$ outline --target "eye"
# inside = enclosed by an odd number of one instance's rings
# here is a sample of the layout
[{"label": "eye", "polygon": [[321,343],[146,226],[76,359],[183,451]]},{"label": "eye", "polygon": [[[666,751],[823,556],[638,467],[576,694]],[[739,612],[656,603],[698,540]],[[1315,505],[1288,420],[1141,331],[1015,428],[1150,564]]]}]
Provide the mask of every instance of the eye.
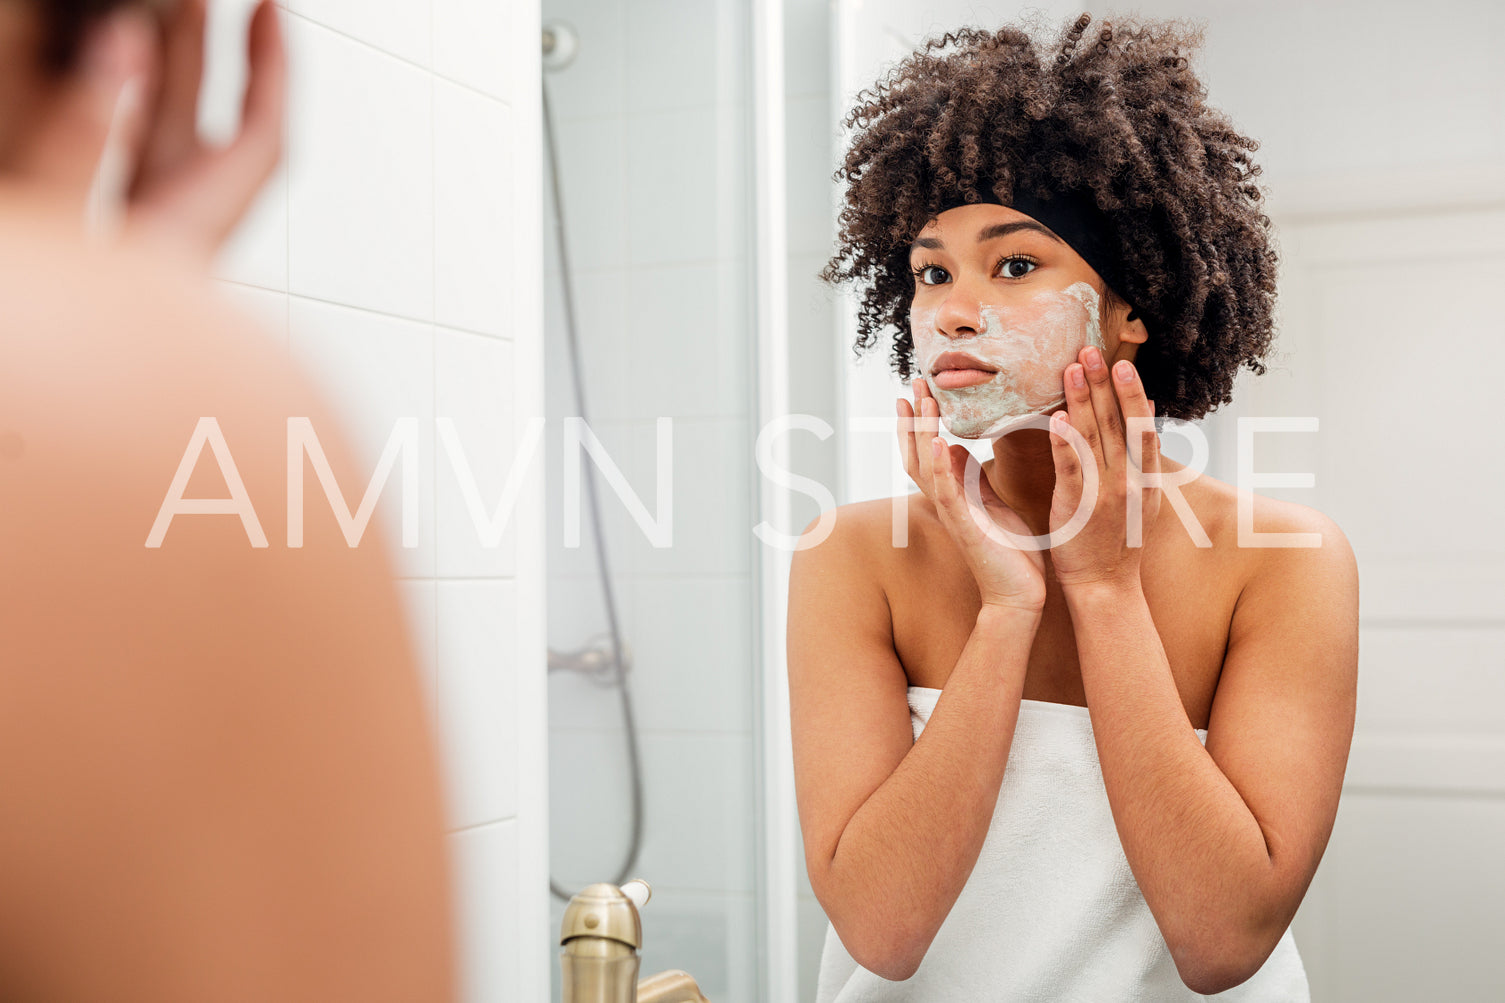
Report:
[{"label": "eye", "polygon": [[920,284],[929,285],[937,285],[949,281],[950,275],[943,267],[936,265],[922,265],[912,270]]},{"label": "eye", "polygon": [[1002,277],[1013,279],[1021,278],[1033,271],[1038,265],[1033,259],[1021,256],[1012,256],[1001,260],[999,270]]}]

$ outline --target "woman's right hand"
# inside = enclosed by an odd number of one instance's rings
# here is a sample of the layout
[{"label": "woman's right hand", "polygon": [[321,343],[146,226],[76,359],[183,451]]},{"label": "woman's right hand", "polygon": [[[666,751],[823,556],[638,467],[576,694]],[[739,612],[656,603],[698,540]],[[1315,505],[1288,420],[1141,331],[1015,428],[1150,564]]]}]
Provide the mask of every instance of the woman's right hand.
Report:
[{"label": "woman's right hand", "polygon": [[1021,517],[998,497],[985,474],[978,478],[981,505],[966,496],[964,488],[967,463],[975,461],[963,445],[947,445],[939,436],[939,407],[923,378],[913,381],[915,404],[900,397],[897,402],[899,446],[906,472],[935,507],[939,517],[972,571],[984,605],[1040,610],[1045,602],[1044,552],[1017,548],[988,527],[998,527],[1018,537],[1030,537],[1034,534]]},{"label": "woman's right hand", "polygon": [[[197,134],[197,112],[204,65],[207,0],[181,0],[159,22],[148,18],[138,6],[124,6],[89,25],[77,67],[55,83],[47,108],[30,134],[23,138],[7,167],[82,207],[90,194],[105,149],[118,128],[119,154],[129,187],[118,210],[122,234],[167,245],[203,262],[211,262],[248,210],[281,158],[287,85],[286,54],[279,13],[272,0],[258,0],[250,22],[247,42],[248,76],[238,133],[225,145],[210,144]],[[121,104],[128,84],[140,84],[134,99]]]}]

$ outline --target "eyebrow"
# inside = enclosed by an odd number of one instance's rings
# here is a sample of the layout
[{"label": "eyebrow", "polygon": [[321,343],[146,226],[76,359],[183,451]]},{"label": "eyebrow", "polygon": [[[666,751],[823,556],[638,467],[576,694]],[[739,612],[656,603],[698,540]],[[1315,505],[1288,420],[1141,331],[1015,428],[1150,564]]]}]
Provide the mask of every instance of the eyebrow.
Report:
[{"label": "eyebrow", "polygon": [[[1036,231],[1059,243],[1065,242],[1051,230],[1035,221],[1026,220],[992,225],[981,231],[978,236],[978,244],[1020,231]],[[937,238],[918,238],[912,246],[931,249],[940,249],[945,245]]]}]

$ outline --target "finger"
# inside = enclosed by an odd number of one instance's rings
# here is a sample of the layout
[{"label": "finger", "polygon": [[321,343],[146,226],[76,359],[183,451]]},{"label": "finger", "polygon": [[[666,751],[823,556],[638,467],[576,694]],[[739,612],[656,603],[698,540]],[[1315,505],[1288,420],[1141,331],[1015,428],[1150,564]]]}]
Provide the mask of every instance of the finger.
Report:
[{"label": "finger", "polygon": [[901,397],[897,399],[898,420],[896,424],[899,450],[906,474],[918,484],[919,466],[915,443],[914,416],[913,410],[906,399]]},{"label": "finger", "polygon": [[970,463],[975,462],[967,448],[958,444],[943,445],[945,459],[943,463],[947,477],[973,517],[974,521],[988,519],[984,505],[984,493],[987,479],[979,474],[976,498],[968,488],[967,479]]},{"label": "finger", "polygon": [[199,97],[204,65],[204,40],[207,17],[205,0],[182,0],[171,17],[160,26],[162,56],[153,93],[151,127],[142,152],[137,183],[138,188],[171,171],[192,156],[199,144],[197,125]]},{"label": "finger", "polygon": [[1061,426],[1071,423],[1067,412],[1059,410],[1053,414],[1049,435],[1055,467],[1057,491],[1065,491],[1064,497],[1074,508],[1080,494],[1083,473],[1082,462],[1073,439],[1061,430]]},{"label": "finger", "polygon": [[222,149],[199,148],[197,154],[177,171],[169,184],[143,194],[137,202],[138,230],[164,229],[173,240],[186,236],[197,244],[196,251],[212,253],[225,241],[244,216],[282,156],[286,82],[286,57],[277,10],[271,0],[261,0],[252,18],[249,32],[250,72],[240,129],[233,141]]},{"label": "finger", "polygon": [[969,513],[959,481],[955,474],[953,459],[947,445],[937,436],[932,439],[926,452],[930,455],[933,472],[931,498],[949,531],[963,544],[975,538],[976,534],[975,524]]},{"label": "finger", "polygon": [[1115,380],[1100,350],[1094,346],[1088,346],[1079,354],[1086,365],[1086,377],[1098,428],[1098,442],[1101,456],[1107,469],[1116,470],[1123,468],[1125,453],[1125,430],[1114,386]]},{"label": "finger", "polygon": [[928,496],[933,496],[935,470],[934,453],[935,443],[941,441],[935,430],[938,424],[938,417],[935,400],[922,397],[919,402],[921,419],[917,424],[916,435],[917,449],[920,465],[920,486]]},{"label": "finger", "polygon": [[37,119],[40,124],[32,135],[22,140],[14,162],[17,173],[41,182],[82,203],[87,198],[129,84],[147,74],[152,52],[150,27],[138,13],[124,10],[95,24],[86,39],[77,71],[59,86]]},{"label": "finger", "polygon": [[261,0],[251,20],[248,37],[249,78],[243,102],[241,128],[234,145],[248,148],[246,156],[259,163],[267,175],[281,158],[286,113],[287,91],[287,56],[279,12],[272,0]]},{"label": "finger", "polygon": [[[1154,415],[1153,403],[1148,399],[1134,365],[1126,360],[1122,360],[1113,367],[1112,383],[1124,416],[1153,419]],[[1127,442],[1129,459],[1136,469],[1146,471],[1151,470],[1143,464],[1148,461],[1152,450],[1158,463],[1158,436],[1152,428],[1145,433],[1133,436],[1134,441]],[[1152,440],[1154,444],[1146,449],[1145,443]]]},{"label": "finger", "polygon": [[1138,470],[1144,473],[1158,473],[1160,469],[1160,458],[1161,454],[1158,434],[1148,430],[1142,437],[1142,441],[1139,445],[1140,453],[1140,462],[1136,465]]},{"label": "finger", "polygon": [[1069,423],[1087,442],[1089,455],[1080,458],[1081,462],[1094,462],[1101,470],[1105,461],[1101,441],[1101,433],[1084,366],[1078,361],[1067,367],[1064,383]]},{"label": "finger", "polygon": [[[981,464],[966,447],[952,443],[946,449],[948,479],[953,497],[953,512],[960,514],[961,518],[952,520],[960,525],[965,539],[976,541],[987,539],[996,544],[1015,546],[994,521],[989,509],[989,498],[1002,504],[994,492]],[[975,489],[968,483],[974,464],[976,468],[977,481]]]}]

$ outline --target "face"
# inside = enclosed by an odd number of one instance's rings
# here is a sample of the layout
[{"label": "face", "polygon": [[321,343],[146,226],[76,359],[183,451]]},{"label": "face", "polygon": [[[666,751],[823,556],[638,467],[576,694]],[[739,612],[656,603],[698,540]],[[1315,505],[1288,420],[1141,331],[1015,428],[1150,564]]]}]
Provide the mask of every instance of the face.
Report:
[{"label": "face", "polygon": [[957,207],[940,214],[922,230],[911,250],[910,263],[915,275],[915,293],[910,318],[917,366],[938,403],[947,430],[963,438],[995,437],[1027,415],[1047,413],[1065,404],[1063,371],[1087,344],[1098,346],[1110,365],[1119,358],[1132,358],[1136,341],[1144,341],[1142,325],[1126,325],[1111,317],[1105,325],[1099,292],[1103,282],[1079,254],[1031,217],[1001,205],[980,204]]}]

